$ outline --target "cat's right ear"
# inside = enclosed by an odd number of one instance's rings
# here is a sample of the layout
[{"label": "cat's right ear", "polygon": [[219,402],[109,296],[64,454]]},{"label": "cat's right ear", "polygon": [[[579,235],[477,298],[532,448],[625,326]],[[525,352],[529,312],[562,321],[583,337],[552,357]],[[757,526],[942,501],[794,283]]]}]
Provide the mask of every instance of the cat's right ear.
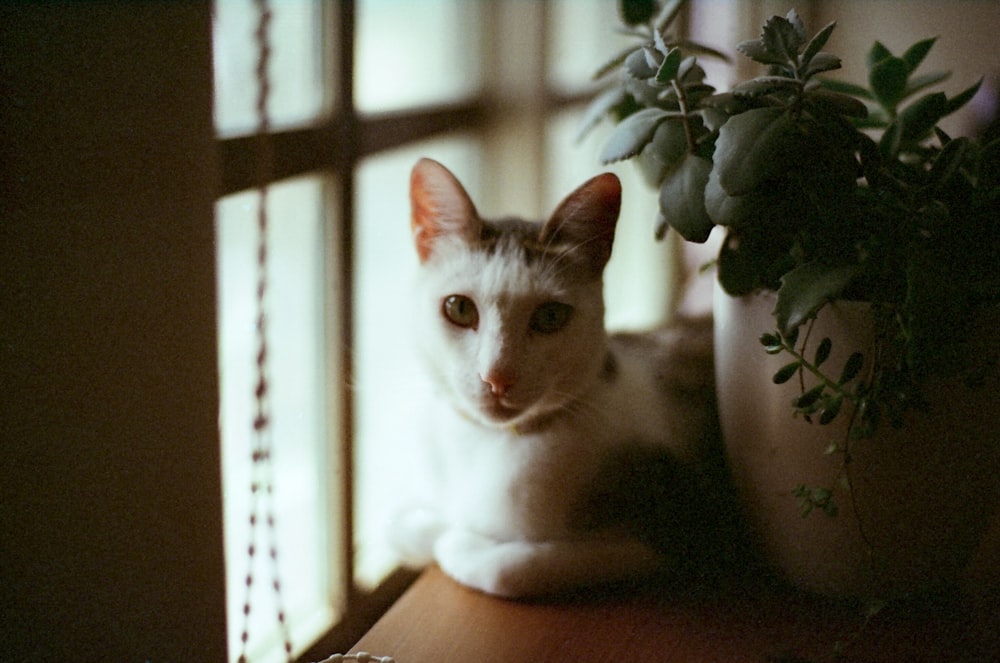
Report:
[{"label": "cat's right ear", "polygon": [[411,215],[411,228],[420,262],[424,262],[431,256],[435,242],[442,236],[457,236],[470,243],[478,239],[481,224],[474,206],[466,191],[452,173],[438,162],[425,158],[418,161],[411,172],[410,185]]}]

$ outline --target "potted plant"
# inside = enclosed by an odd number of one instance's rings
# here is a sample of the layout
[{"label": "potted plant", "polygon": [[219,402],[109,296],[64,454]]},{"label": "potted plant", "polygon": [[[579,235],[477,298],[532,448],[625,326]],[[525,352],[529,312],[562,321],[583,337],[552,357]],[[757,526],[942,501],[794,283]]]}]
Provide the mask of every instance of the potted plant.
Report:
[{"label": "potted plant", "polygon": [[768,19],[759,37],[739,44],[736,50],[763,66],[761,74],[720,93],[708,83],[697,58],[720,56],[715,50],[676,38],[671,30],[684,2],[622,2],[625,30],[637,40],[598,73],[606,84],[587,111],[585,129],[608,117],[616,124],[600,155],[605,163],[633,158],[659,196],[658,238],[670,230],[693,242],[704,242],[715,227],[725,234],[717,257],[716,364],[720,416],[733,478],[765,556],[798,585],[838,596],[892,596],[956,581],[1000,503],[1000,384],[997,377],[1000,276],[1000,144],[946,135],[936,125],[975,96],[979,83],[951,98],[932,88],[947,76],[917,71],[935,40],[921,40],[897,56],[877,41],[867,54],[868,78],[865,86],[827,80],[823,75],[842,66],[840,58],[822,50],[835,27],[832,23],[810,36],[795,11]]}]

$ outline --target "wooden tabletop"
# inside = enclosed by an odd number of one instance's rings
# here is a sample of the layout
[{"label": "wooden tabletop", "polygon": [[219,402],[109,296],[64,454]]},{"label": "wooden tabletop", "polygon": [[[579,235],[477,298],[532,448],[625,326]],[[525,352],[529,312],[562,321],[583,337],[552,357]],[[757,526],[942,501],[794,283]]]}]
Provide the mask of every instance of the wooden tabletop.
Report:
[{"label": "wooden tabletop", "polygon": [[[508,601],[483,595],[458,585],[435,568],[429,568],[351,651],[393,657],[397,663],[526,663],[546,661],[575,663],[632,661],[679,662],[853,661],[897,663],[901,662],[1000,661],[1000,594],[985,592],[964,593],[887,606],[867,621],[862,606],[803,594],[770,579],[748,578],[711,589],[656,587],[637,592],[584,593],[569,599],[539,602]],[[856,638],[843,659],[834,657],[839,645]]]}]

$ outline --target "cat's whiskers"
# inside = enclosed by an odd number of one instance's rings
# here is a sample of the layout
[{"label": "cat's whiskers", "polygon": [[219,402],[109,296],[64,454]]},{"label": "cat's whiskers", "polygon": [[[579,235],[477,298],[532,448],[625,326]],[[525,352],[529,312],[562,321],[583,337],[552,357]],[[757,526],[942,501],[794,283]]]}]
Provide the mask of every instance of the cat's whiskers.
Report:
[{"label": "cat's whiskers", "polygon": [[602,413],[602,408],[587,397],[587,393],[581,393],[561,390],[550,392],[555,396],[562,399],[562,403],[553,411],[553,414],[567,414],[579,418],[584,418],[595,420],[599,418]]}]

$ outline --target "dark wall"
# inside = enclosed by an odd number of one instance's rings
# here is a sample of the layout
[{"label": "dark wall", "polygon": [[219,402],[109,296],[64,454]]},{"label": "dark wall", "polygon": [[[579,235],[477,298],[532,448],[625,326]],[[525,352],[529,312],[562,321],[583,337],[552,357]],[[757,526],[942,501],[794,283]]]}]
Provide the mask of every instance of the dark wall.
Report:
[{"label": "dark wall", "polygon": [[216,177],[211,110],[211,16],[208,2],[2,3],[0,11],[0,660],[224,661],[225,632],[216,355],[213,207]]}]

